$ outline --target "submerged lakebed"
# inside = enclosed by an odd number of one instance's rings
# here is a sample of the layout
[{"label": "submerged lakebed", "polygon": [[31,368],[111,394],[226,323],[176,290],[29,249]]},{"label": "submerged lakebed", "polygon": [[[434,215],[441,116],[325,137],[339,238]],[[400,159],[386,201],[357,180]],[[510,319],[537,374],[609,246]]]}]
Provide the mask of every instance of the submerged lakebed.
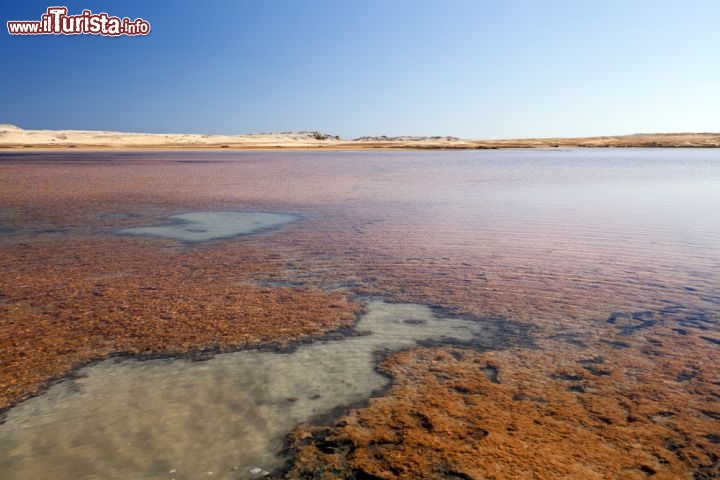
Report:
[{"label": "submerged lakebed", "polygon": [[[282,472],[283,478],[486,478],[711,478],[720,467],[718,435],[720,384],[720,149],[552,149],[479,151],[136,152],[0,153],[0,424],[0,478],[261,478],[263,472]],[[378,346],[371,358],[355,350],[364,327],[363,303],[373,317],[376,307],[395,311],[391,319],[424,339]],[[434,319],[473,325],[450,333],[429,332],[419,311],[407,317],[394,307],[423,308]],[[289,212],[300,221],[285,224],[233,216],[250,212]],[[190,361],[192,352],[226,352],[202,362]],[[293,351],[243,350],[264,347],[295,345]],[[128,355],[94,364],[118,351]],[[166,353],[179,357],[138,361]]]},{"label": "submerged lakebed", "polygon": [[195,479],[200,478],[227,479],[257,478],[281,467],[287,459],[283,452],[286,435],[299,423],[330,413],[338,407],[363,401],[390,381],[375,371],[378,355],[414,347],[425,342],[468,342],[487,349],[500,342],[501,334],[493,323],[438,316],[428,307],[415,304],[393,304],[375,300],[367,303],[367,311],[354,329],[360,335],[303,345],[288,353],[251,350],[217,355],[212,359],[198,362],[187,359],[107,360],[80,370],[76,376],[51,387],[47,392],[10,410],[0,429],[0,473],[3,479],[50,478],[61,480],[95,478]]}]

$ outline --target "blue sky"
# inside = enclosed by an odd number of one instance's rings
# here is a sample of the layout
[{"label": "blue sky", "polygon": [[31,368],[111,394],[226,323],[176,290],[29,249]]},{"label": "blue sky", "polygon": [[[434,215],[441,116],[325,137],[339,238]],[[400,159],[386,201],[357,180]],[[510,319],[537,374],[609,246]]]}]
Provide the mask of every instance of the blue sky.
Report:
[{"label": "blue sky", "polygon": [[[296,130],[319,130],[347,137],[366,135],[452,135],[477,138],[509,138],[539,136],[569,136],[678,131],[720,131],[720,1],[547,1],[297,0],[177,1],[91,0],[44,3],[33,0],[0,0],[2,31],[0,35],[0,122],[35,129],[87,129],[181,133],[239,133]],[[149,20],[153,30],[147,37],[57,36],[10,36],[4,24],[10,20],[39,20],[49,5],[66,5],[71,15],[86,10]]]}]

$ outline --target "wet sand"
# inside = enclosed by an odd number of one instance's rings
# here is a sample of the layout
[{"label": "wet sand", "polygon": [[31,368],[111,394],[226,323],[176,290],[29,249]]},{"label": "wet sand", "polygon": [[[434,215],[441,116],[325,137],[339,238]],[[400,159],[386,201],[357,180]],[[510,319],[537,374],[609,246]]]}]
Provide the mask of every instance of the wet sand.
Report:
[{"label": "wet sand", "polygon": [[[292,434],[296,455],[289,477],[330,478],[362,474],[388,478],[518,478],[714,478],[718,472],[720,416],[719,338],[720,213],[718,154],[715,150],[592,152],[485,152],[447,153],[125,154],[0,157],[0,247],[3,257],[0,302],[5,327],[0,335],[0,395],[6,407],[40,391],[47,380],[60,377],[89,361],[119,353],[152,356],[204,351],[225,351],[252,346],[286,346],[350,327],[363,309],[355,294],[379,295],[389,300],[432,305],[468,318],[504,320],[530,325],[528,342],[499,351],[432,345],[387,357],[380,368],[393,379],[393,387],[382,396],[328,424],[300,427]],[[304,220],[254,235],[191,245],[174,240],[118,236],[116,230],[159,224],[170,216],[193,211],[289,212]],[[472,365],[497,368],[497,384]]]}]

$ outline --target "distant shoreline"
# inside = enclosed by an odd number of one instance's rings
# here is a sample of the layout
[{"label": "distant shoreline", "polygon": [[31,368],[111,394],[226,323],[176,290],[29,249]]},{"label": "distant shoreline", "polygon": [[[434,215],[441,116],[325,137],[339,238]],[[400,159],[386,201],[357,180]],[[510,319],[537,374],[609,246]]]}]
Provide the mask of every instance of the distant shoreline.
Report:
[{"label": "distant shoreline", "polygon": [[519,139],[482,140],[435,136],[431,137],[364,137],[356,139],[345,139],[318,132],[290,132],[238,135],[156,134],[98,131],[60,130],[26,130],[10,125],[0,125],[0,152],[67,151],[98,151],[225,150],[354,150],[391,149],[414,150],[462,150],[487,149],[550,148],[720,148],[720,133],[669,133],[569,138],[541,138]]}]

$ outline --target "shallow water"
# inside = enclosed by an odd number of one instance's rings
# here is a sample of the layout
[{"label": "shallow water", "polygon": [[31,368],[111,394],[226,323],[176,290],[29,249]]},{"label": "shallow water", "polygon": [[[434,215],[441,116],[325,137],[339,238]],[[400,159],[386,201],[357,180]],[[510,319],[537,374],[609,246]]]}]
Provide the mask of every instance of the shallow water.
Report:
[{"label": "shallow water", "polygon": [[283,438],[296,424],[329,412],[336,407],[362,401],[389,381],[374,370],[376,354],[414,347],[421,340],[473,341],[490,346],[494,341],[492,329],[485,323],[438,317],[426,306],[373,301],[357,326],[357,331],[366,334],[341,340],[318,342],[300,347],[292,353],[248,351],[219,355],[207,361],[197,362],[187,360],[107,361],[82,369],[79,378],[63,381],[41,396],[30,400],[10,411],[4,424],[0,425],[0,472],[5,480],[38,478],[67,479],[193,479],[202,478],[225,479],[253,478],[250,469],[259,468],[270,471],[283,465]]},{"label": "shallow water", "polygon": [[[581,401],[591,411],[596,400],[611,403],[628,391],[639,400],[633,415],[644,415],[642,399],[663,398],[662,410],[688,408],[683,421],[678,414],[669,425],[687,425],[680,438],[695,435],[689,446],[705,441],[692,422],[717,418],[717,370],[720,335],[720,149],[591,149],[442,152],[318,152],[99,154],[0,156],[0,255],[0,304],[10,335],[0,331],[0,373],[23,365],[38,335],[63,340],[89,334],[80,327],[89,318],[112,319],[89,333],[105,340],[103,328],[137,327],[163,315],[160,327],[231,320],[245,307],[239,296],[247,285],[369,293],[383,298],[446,306],[476,315],[522,321],[533,326],[535,363],[522,365],[544,389],[560,388],[552,377],[578,360],[601,357],[609,370],[614,363],[628,370],[596,379]],[[250,352],[221,356],[201,364],[182,360],[104,362],[83,371],[86,378],[68,381],[8,412],[8,421],[0,430],[0,478],[246,478],[250,467],[272,469],[281,464],[282,438],[294,425],[343,404],[361,399],[386,382],[371,369],[369,337],[306,346],[291,355]],[[241,235],[247,231],[214,215],[245,211],[296,212],[304,221],[266,235]],[[426,325],[401,324],[407,343],[394,336],[391,349],[415,345],[415,335],[437,337]],[[158,242],[116,234],[124,229],[129,234],[160,235],[172,241]],[[201,212],[163,225],[154,223],[176,212]],[[424,307],[408,306],[414,318],[431,315]],[[582,448],[619,448],[596,439]],[[369,319],[380,309],[396,309],[398,305],[373,304]],[[693,369],[710,373],[677,382]],[[680,449],[681,462],[702,456]],[[48,330],[32,331],[38,320],[47,320]],[[458,327],[451,335],[466,338],[468,331]],[[298,307],[287,302],[288,319]]]},{"label": "shallow water", "polygon": [[170,216],[172,224],[166,225],[128,228],[119,230],[119,234],[162,237],[188,242],[200,242],[212,240],[229,238],[240,235],[246,235],[273,228],[297,220],[297,215],[285,214],[245,212],[193,212]]}]

